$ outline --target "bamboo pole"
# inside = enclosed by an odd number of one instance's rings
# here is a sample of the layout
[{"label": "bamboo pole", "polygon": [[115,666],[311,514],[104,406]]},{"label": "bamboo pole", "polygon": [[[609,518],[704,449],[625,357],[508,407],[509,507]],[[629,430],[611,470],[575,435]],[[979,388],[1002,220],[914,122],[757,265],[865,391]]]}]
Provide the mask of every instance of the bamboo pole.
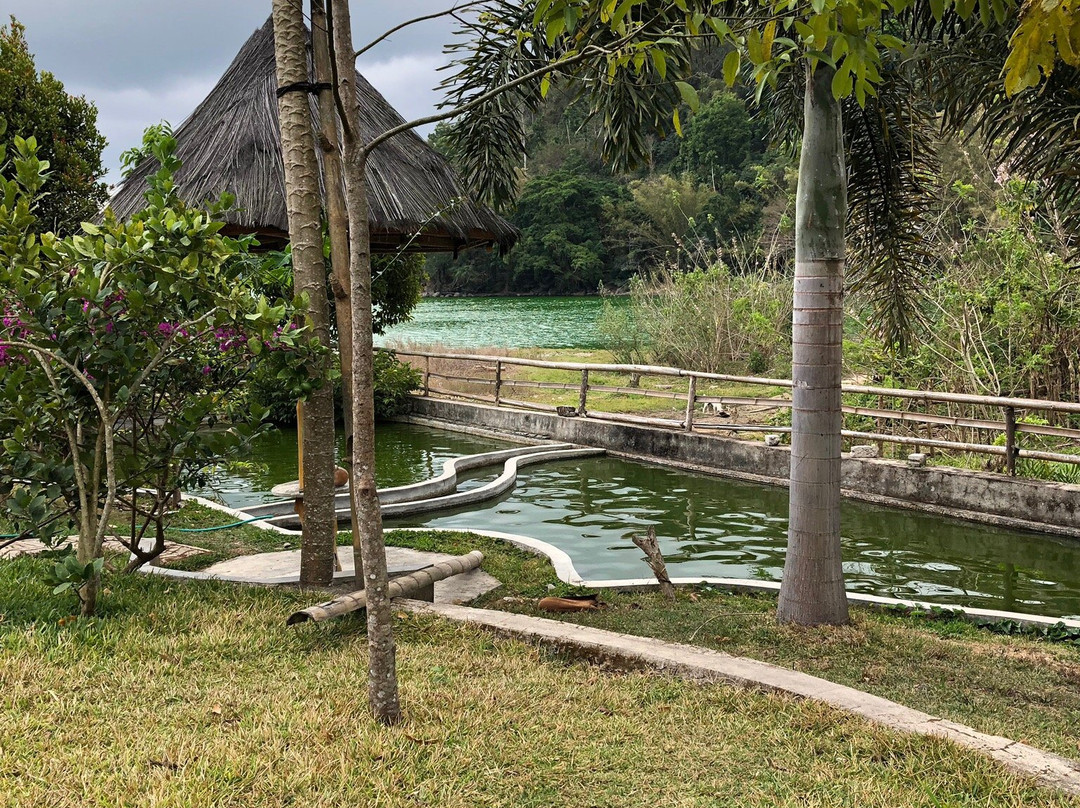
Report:
[{"label": "bamboo pole", "polygon": [[[484,556],[480,551],[473,551],[468,554],[437,563],[411,574],[391,579],[387,587],[388,598],[403,597],[451,576],[479,568]],[[287,625],[294,625],[304,622],[312,621],[319,622],[349,613],[366,607],[367,595],[366,590],[358,590],[295,612],[287,620]]]}]

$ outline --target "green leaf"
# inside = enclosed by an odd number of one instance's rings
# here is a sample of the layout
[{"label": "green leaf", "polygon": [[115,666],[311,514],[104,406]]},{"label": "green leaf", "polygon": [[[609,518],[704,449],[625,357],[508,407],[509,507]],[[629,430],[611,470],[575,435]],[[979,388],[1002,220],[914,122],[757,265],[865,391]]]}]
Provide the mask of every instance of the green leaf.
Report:
[{"label": "green leaf", "polygon": [[655,48],[649,51],[654,66],[662,81],[666,78],[666,58],[662,50]]},{"label": "green leaf", "polygon": [[846,68],[846,64],[836,70],[833,76],[831,84],[832,94],[837,100],[845,98],[851,94],[853,87],[853,79],[850,70]]},{"label": "green leaf", "polygon": [[741,53],[737,50],[733,50],[726,55],[723,64],[723,75],[725,83],[729,88],[734,86],[737,79],[739,70],[741,63]]},{"label": "green leaf", "polygon": [[[695,88],[687,82],[677,81],[675,84],[679,91],[683,102],[693,111],[697,111],[700,104],[699,96]],[[679,129],[678,124],[676,124],[676,129]]]}]

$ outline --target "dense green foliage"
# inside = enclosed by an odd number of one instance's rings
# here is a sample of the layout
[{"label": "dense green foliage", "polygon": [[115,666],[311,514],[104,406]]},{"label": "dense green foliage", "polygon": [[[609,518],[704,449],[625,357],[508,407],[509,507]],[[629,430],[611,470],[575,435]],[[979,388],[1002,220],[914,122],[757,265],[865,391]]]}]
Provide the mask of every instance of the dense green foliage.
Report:
[{"label": "dense green foliage", "polygon": [[[432,258],[430,287],[434,292],[567,294],[626,287],[632,278],[678,255],[681,247],[737,243],[744,246],[748,255],[764,256],[776,229],[790,224],[780,215],[786,206],[789,181],[785,174],[786,157],[767,149],[760,125],[752,119],[744,101],[729,92],[719,92],[707,73],[701,77],[702,95],[708,99],[684,127],[685,138],[658,139],[650,130],[642,134],[649,147],[649,161],[635,172],[615,174],[601,162],[596,121],[589,121],[570,93],[558,93],[531,115],[525,132],[528,158],[520,173],[518,197],[507,216],[523,232],[517,245],[505,256],[474,251],[455,258],[439,256]],[[436,147],[445,146],[446,129],[437,129],[431,140]]]},{"label": "dense green foliage", "polygon": [[[427,276],[424,254],[398,254],[372,256],[373,333],[381,334],[388,328],[409,319],[420,298]],[[293,288],[291,250],[250,253],[238,257],[242,273],[260,294],[277,297],[290,297]],[[280,425],[296,424],[296,398],[291,390],[280,385],[273,368],[258,366],[244,387],[244,396],[253,408],[267,410],[269,422]],[[394,374],[392,365],[382,364],[376,359],[374,371],[376,378],[376,408],[378,417],[388,417],[391,412],[383,414],[380,408],[378,390],[387,390],[388,402],[396,401],[394,392],[403,381],[403,377]],[[340,417],[342,412],[341,379],[340,371],[332,362],[330,383],[335,385],[336,410]],[[336,340],[336,299],[328,288],[332,333]],[[379,375],[385,371],[393,377],[382,382]],[[325,253],[329,261],[329,245],[327,241]],[[398,405],[393,403],[389,410],[395,410]]]},{"label": "dense green foliage", "polygon": [[[1076,287],[1075,268],[1062,258],[1068,252],[1063,233],[1042,217],[1034,203],[1034,188],[1028,183],[1000,177],[980,201],[975,184],[953,183],[951,203],[942,215],[940,232],[928,234],[941,256],[940,269],[928,280],[921,308],[922,321],[917,344],[901,356],[892,355],[866,327],[858,338],[851,334],[846,347],[852,364],[902,386],[972,393],[1080,401],[1080,294]],[[859,299],[854,298],[852,312],[860,316]]]},{"label": "dense green foliage", "polygon": [[[81,222],[95,216],[107,197],[101,154],[106,142],[98,130],[96,107],[83,97],[68,94],[60,81],[47,71],[38,72],[25,38],[25,28],[13,18],[8,26],[0,27],[0,121],[6,121],[7,133],[0,132],[0,141],[10,152],[16,136],[37,138],[39,158],[49,164],[51,175],[49,193],[37,201],[36,228],[63,234],[75,232]],[[11,165],[4,169],[4,177],[11,177]]]},{"label": "dense green foliage", "polygon": [[563,169],[532,180],[524,186],[516,211],[515,222],[521,229],[521,238],[513,253],[511,288],[551,292],[593,291],[600,285],[621,280],[628,253],[625,243],[612,245],[610,241],[618,235],[616,225],[630,198],[625,188],[609,179],[585,176],[571,169]]}]

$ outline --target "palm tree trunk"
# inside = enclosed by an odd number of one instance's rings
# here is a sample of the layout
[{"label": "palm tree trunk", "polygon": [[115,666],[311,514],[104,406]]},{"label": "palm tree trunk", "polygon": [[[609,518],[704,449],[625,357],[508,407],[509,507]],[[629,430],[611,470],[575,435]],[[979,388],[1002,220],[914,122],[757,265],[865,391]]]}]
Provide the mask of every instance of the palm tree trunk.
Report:
[{"label": "palm tree trunk", "polygon": [[347,0],[330,0],[328,26],[333,29],[332,39],[337,75],[338,94],[345,111],[344,132],[344,175],[349,218],[350,244],[350,295],[352,306],[352,370],[353,386],[352,423],[354,432],[351,477],[359,529],[353,536],[357,569],[363,569],[363,581],[367,602],[367,624],[369,648],[369,704],[375,719],[385,724],[393,724],[401,719],[396,672],[396,658],[380,510],[375,481],[372,318],[369,213],[365,173],[366,156],[359,135],[360,111],[356,85],[350,14]]},{"label": "palm tree trunk", "polygon": [[[278,103],[295,294],[307,294],[309,307],[305,318],[313,339],[329,347],[329,322],[320,218],[319,175],[308,95],[303,91],[289,91],[280,96]],[[333,387],[328,380],[329,357],[324,357],[310,372],[313,381],[319,383],[303,409],[304,509],[300,578],[301,584],[329,584],[333,579],[336,544],[336,518],[334,498],[334,437]],[[309,81],[305,30],[302,7],[288,0],[273,0],[273,13],[278,86],[282,87]]]},{"label": "palm tree trunk", "polygon": [[[352,375],[352,315],[349,291],[350,283],[350,266],[348,214],[344,196],[344,183],[341,153],[341,138],[333,96],[329,93],[320,93],[318,103],[320,124],[319,145],[323,155],[324,183],[332,269],[331,284],[334,296],[343,398],[343,416],[346,439],[346,456],[341,460],[351,472],[354,435],[352,425],[353,380]],[[316,82],[331,83],[333,79],[327,21],[324,0],[311,0],[312,37]],[[354,489],[350,486],[350,510],[353,536],[360,535]],[[362,580],[362,567],[356,567],[357,582]]]},{"label": "palm tree trunk", "polygon": [[849,620],[843,576],[840,537],[841,410],[843,279],[845,250],[846,186],[841,109],[831,90],[833,70],[821,62],[807,78],[804,108],[804,128],[796,202],[796,247],[793,328],[793,401],[788,544],[778,608],[778,621],[803,625],[842,624]]}]

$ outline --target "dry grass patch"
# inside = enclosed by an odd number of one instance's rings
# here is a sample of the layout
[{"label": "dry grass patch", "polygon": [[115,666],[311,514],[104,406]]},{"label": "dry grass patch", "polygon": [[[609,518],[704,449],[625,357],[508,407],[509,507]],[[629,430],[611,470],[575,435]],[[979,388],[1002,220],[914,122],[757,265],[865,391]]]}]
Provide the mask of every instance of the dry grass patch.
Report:
[{"label": "dry grass patch", "polygon": [[704,686],[644,675],[616,675],[549,656],[529,646],[430,619],[399,615],[398,629],[405,723],[389,730],[374,726],[365,713],[365,648],[360,619],[287,630],[283,617],[313,594],[135,577],[112,580],[104,618],[61,625],[39,579],[40,562],[27,559],[0,565],[0,727],[0,806],[306,806],[714,806],[1064,806],[1078,803],[1036,788],[979,756],[940,741],[896,735],[818,705],[715,686]]}]

